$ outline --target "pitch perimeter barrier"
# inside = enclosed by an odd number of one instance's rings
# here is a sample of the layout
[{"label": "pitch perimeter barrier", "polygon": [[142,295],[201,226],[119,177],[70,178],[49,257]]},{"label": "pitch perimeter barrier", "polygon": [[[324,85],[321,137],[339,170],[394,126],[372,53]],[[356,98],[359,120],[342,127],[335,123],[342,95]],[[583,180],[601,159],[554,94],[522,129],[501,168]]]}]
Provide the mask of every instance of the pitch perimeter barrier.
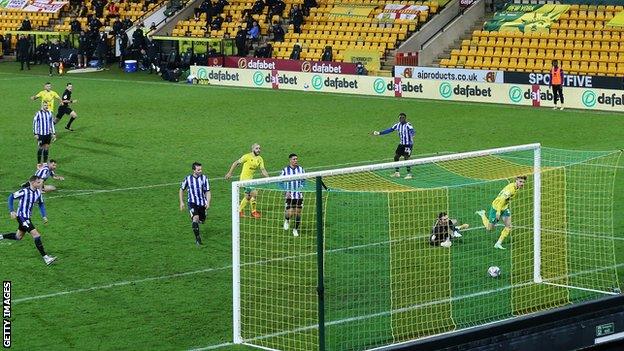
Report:
[{"label": "pitch perimeter barrier", "polygon": [[[191,78],[194,83],[201,84],[269,89],[282,89],[312,92],[341,93],[374,96],[379,96],[472,102],[489,103],[499,103],[512,105],[554,107],[554,97],[551,91],[537,85],[494,83],[482,83],[409,79],[398,77],[384,77],[338,74],[323,74],[317,73],[239,69],[231,68],[200,66],[191,66]],[[624,92],[620,90],[569,87],[564,90],[567,108],[624,112]]]}]

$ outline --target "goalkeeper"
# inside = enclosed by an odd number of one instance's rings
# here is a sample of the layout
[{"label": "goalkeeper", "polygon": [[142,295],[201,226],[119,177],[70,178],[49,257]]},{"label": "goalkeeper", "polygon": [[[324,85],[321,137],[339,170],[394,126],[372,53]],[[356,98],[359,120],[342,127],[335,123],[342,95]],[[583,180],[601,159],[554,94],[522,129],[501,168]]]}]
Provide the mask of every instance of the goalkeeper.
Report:
[{"label": "goalkeeper", "polygon": [[502,189],[492,203],[487,216],[485,214],[485,210],[476,211],[476,214],[480,216],[485,227],[489,231],[493,230],[496,224],[500,219],[502,217],[505,227],[501,232],[498,240],[494,246],[497,249],[505,250],[502,243],[509,234],[510,234],[512,226],[511,219],[511,212],[509,208],[510,201],[516,196],[518,190],[522,188],[527,180],[527,176],[519,176],[515,178],[515,182],[509,184]]},{"label": "goalkeeper", "polygon": [[438,216],[435,224],[432,230],[430,238],[430,245],[435,246],[450,247],[452,244],[451,240],[453,239],[462,237],[460,231],[468,228],[470,226],[468,224],[464,224],[457,226],[455,225],[458,223],[456,219],[449,219],[447,212],[441,212]]}]

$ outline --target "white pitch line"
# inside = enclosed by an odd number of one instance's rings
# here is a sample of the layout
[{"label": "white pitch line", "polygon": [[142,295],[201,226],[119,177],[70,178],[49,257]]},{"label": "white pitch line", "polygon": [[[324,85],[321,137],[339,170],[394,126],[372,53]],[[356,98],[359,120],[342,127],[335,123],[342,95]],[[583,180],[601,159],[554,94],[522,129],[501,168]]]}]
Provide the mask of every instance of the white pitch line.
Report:
[{"label": "white pitch line", "polygon": [[[83,192],[79,190],[74,190],[75,193],[62,195],[50,196],[46,196],[47,200],[51,199],[73,197],[90,195],[95,194],[118,192],[138,190],[176,185],[181,184],[178,182],[173,182],[169,183],[165,183],[149,185],[120,188],[111,189],[91,190],[87,190]],[[352,165],[372,163],[391,160],[387,158],[385,159],[369,160],[337,164],[322,166],[309,167],[310,170],[317,169],[331,168]],[[451,151],[443,151],[436,153],[427,153],[416,155],[414,156],[421,157],[443,154],[454,153]],[[210,178],[210,180],[224,180],[224,177],[217,177],[215,178]],[[279,171],[269,173],[279,174]],[[0,204],[6,204],[8,201],[4,201]],[[13,192],[12,190],[6,192]]]}]

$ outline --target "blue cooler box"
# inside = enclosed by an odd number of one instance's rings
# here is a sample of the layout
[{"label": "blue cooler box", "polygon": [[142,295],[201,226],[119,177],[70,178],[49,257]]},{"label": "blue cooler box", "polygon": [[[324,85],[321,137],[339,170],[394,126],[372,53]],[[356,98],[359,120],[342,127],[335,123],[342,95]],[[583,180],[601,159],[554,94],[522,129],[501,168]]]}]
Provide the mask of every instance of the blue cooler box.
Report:
[{"label": "blue cooler box", "polygon": [[129,73],[138,71],[137,70],[137,61],[135,60],[126,60],[124,61],[125,65],[125,72]]}]

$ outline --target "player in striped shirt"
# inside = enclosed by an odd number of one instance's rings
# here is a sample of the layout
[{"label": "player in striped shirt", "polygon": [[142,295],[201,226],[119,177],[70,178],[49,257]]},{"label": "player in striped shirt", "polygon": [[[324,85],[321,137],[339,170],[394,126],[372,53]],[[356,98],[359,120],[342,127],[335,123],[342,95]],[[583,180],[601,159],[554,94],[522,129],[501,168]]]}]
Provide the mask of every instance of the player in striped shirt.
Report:
[{"label": "player in striped shirt", "polygon": [[[44,223],[48,222],[41,189],[44,180],[34,175],[29,180],[29,187],[21,189],[11,194],[8,198],[8,207],[11,218],[16,219],[18,223],[18,228],[16,232],[12,233],[5,233],[0,236],[0,240],[21,240],[25,233],[30,233],[34,240],[35,245],[47,266],[56,260],[56,257],[47,255],[45,251],[41,240],[41,236],[31,221],[32,209],[35,203],[38,204]],[[14,207],[14,199],[20,200],[16,211]]]},{"label": "player in striped shirt", "polygon": [[[383,135],[388,134],[396,130],[400,138],[400,142],[395,152],[394,161],[399,161],[401,155],[406,161],[410,158],[413,147],[413,139],[415,131],[412,125],[406,119],[406,113],[399,113],[399,122],[387,129],[380,132],[375,130],[372,135]],[[411,167],[406,167],[407,171],[406,179],[412,179]],[[396,177],[400,177],[399,167],[396,167],[394,175]]]},{"label": "player in striped shirt", "polygon": [[[285,219],[283,227],[287,231],[290,227],[290,219],[295,215],[295,226],[292,232],[293,236],[297,237],[299,234],[298,232],[301,221],[301,210],[303,206],[303,194],[300,190],[304,187],[305,180],[301,180],[296,180],[284,182],[280,185],[285,189]],[[286,176],[306,173],[304,169],[298,165],[298,156],[292,152],[289,156],[289,165],[282,169],[280,176]]]},{"label": "player in striped shirt", "polygon": [[43,90],[39,92],[35,95],[30,97],[32,100],[36,100],[40,98],[42,99],[42,107],[44,102],[48,104],[49,110],[52,111],[54,110],[54,99],[56,99],[60,101],[58,102],[62,102],[61,98],[56,92],[51,90],[52,86],[50,82],[46,82],[44,86],[44,90]]},{"label": "player in striped shirt", "polygon": [[199,223],[203,224],[206,218],[206,211],[210,206],[211,196],[209,182],[206,176],[202,174],[202,167],[201,163],[195,162],[192,165],[193,173],[189,175],[182,181],[179,192],[179,201],[180,211],[184,211],[185,207],[183,200],[184,191],[187,190],[187,201],[192,223],[192,229],[195,236],[196,245],[202,245],[202,242],[199,229]]},{"label": "player in striped shirt", "polygon": [[509,184],[502,189],[492,203],[486,217],[486,210],[475,211],[476,213],[482,220],[484,227],[489,231],[493,230],[496,224],[500,219],[502,217],[505,227],[502,231],[497,242],[495,243],[494,248],[504,250],[502,243],[506,237],[510,234],[512,226],[511,217],[511,212],[509,208],[510,203],[520,189],[525,185],[527,178],[526,176],[517,176],[514,182]]},{"label": "player in striped shirt", "polygon": [[44,163],[48,162],[49,149],[50,143],[56,140],[56,134],[52,116],[52,113],[49,111],[47,102],[42,102],[42,109],[36,113],[33,119],[33,132],[35,140],[38,142],[37,161],[38,168]]},{"label": "player in striped shirt", "polygon": [[[54,179],[63,181],[64,177],[56,174],[55,172],[57,168],[57,161],[51,158],[48,163],[45,164],[35,172],[35,175],[43,180],[42,192],[48,192],[55,191],[56,187],[52,185],[46,185],[45,182],[50,177]],[[20,186],[24,187],[29,187],[29,182],[26,182]]]}]

